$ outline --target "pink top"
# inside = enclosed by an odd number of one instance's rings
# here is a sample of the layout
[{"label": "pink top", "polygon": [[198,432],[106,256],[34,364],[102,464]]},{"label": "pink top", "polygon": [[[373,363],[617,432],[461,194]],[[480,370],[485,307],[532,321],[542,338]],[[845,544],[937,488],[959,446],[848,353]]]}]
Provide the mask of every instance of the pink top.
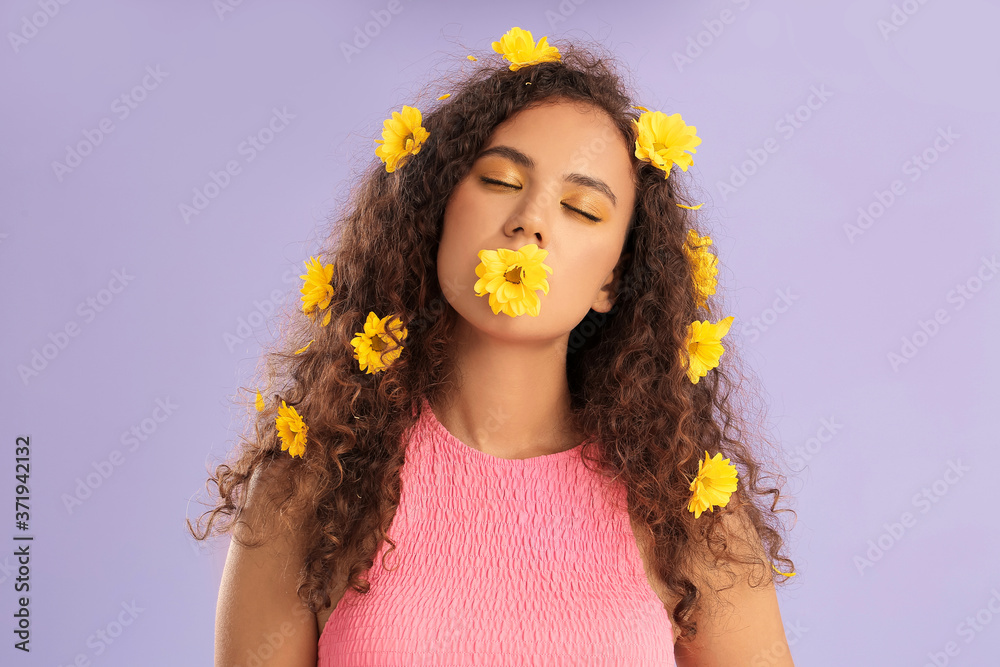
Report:
[{"label": "pink top", "polygon": [[386,560],[391,572],[380,565],[387,543],[382,542],[368,576],[372,588],[363,596],[349,588],[330,616],[319,639],[317,667],[358,667],[426,665],[585,665],[674,666],[673,633],[667,610],[649,585],[624,503],[624,489],[619,483],[609,489],[617,505],[611,507],[599,490],[604,478],[586,468],[579,456],[586,442],[570,450],[526,459],[503,459],[476,450],[452,436],[436,418],[425,399],[422,415],[411,431],[401,475],[401,500],[389,532],[398,547]]}]

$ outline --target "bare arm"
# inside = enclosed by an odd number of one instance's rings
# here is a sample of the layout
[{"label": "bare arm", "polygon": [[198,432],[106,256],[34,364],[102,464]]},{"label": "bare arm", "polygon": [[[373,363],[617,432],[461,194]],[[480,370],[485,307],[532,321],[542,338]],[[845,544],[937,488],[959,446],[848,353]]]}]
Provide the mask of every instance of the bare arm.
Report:
[{"label": "bare arm", "polygon": [[[743,570],[741,578],[732,583],[732,587],[718,592],[718,598],[710,591],[703,592],[701,607],[694,615],[699,627],[695,639],[689,644],[676,644],[675,659],[678,667],[727,667],[733,665],[744,665],[748,667],[794,667],[783,627],[774,583],[763,585],[755,579],[756,587],[751,587],[747,579],[750,570]],[[728,523],[728,530],[733,531],[743,539],[759,541],[753,528],[745,523],[739,526],[735,518]],[[718,588],[729,585],[729,581],[705,572],[705,581],[711,581]],[[759,553],[767,563],[766,557]]]},{"label": "bare arm", "polygon": [[[282,521],[273,519],[268,523],[277,531],[272,539],[257,548],[245,548],[232,539],[223,573],[218,600],[215,630],[215,667],[242,667],[249,664],[258,664],[262,667],[315,667],[317,663],[317,642],[316,617],[301,602],[296,593],[296,578],[304,558],[303,547],[294,530],[287,529]],[[258,525],[262,512],[274,511],[265,500],[266,494],[262,484],[252,483],[248,492],[248,503],[242,519],[253,525]],[[248,534],[241,523],[233,529],[240,535]]]}]

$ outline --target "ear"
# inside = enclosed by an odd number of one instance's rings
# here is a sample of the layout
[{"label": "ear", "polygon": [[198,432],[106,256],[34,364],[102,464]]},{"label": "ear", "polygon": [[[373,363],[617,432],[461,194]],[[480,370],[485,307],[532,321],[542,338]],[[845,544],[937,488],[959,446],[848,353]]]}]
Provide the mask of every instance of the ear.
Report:
[{"label": "ear", "polygon": [[598,293],[598,295],[591,307],[596,312],[606,313],[613,307],[625,268],[632,254],[631,252],[624,252],[609,277]]}]

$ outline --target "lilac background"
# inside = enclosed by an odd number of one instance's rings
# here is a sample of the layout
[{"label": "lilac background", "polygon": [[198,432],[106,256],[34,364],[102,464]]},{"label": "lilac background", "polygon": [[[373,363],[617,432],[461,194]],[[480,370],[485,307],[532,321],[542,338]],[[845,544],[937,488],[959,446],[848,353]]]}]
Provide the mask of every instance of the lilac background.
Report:
[{"label": "lilac background", "polygon": [[[297,295],[304,260],[318,248],[317,230],[346,194],[353,173],[371,161],[383,118],[421,93],[432,98],[449,89],[433,80],[472,49],[481,54],[514,24],[551,38],[592,37],[607,43],[634,70],[639,105],[683,115],[703,139],[692,168],[721,265],[720,286],[739,336],[768,393],[772,425],[789,459],[789,491],[799,518],[791,539],[798,575],[779,598],[796,665],[874,665],[995,664],[1000,647],[1000,537],[995,511],[999,282],[987,263],[1000,252],[996,157],[1000,148],[997,39],[1000,8],[996,0],[799,2],[513,2],[486,4],[400,1],[400,11],[349,62],[340,48],[390,3],[244,2],[219,15],[212,2],[69,2],[17,49],[9,41],[45,3],[16,0],[0,8],[3,115],[0,283],[4,301],[2,360],[4,546],[0,546],[1,664],[63,666],[82,654],[96,665],[211,665],[216,597],[228,541],[207,547],[190,539],[183,521],[203,511],[205,464],[226,455],[242,414],[230,402],[274,327],[238,328]],[[32,436],[31,511],[31,657],[13,649],[13,439]],[[187,225],[178,210],[231,159],[242,171]],[[106,117],[115,129],[61,181],[52,167]],[[70,512],[63,500],[117,449],[122,463]],[[239,144],[268,125],[275,107],[295,115],[250,162]],[[148,66],[166,74],[125,119],[113,100],[142,84]],[[844,229],[898,180],[894,201],[852,241]],[[143,611],[100,654],[92,636],[115,623],[123,604],[134,602]],[[148,435],[132,452],[121,435],[146,421]],[[912,357],[893,367],[887,355],[902,352],[904,337],[918,344]],[[80,327],[61,349],[50,343],[70,322]],[[50,358],[37,375],[20,376],[47,347]],[[741,169],[751,174],[728,194],[719,185]],[[158,400],[176,405],[162,423],[151,422]],[[857,564],[880,540],[885,552],[868,567]],[[132,277],[117,294],[107,290],[117,270]],[[761,166],[743,163],[767,146],[773,151]],[[941,321],[931,337],[917,333],[939,311]],[[913,521],[895,538],[890,529],[908,511]],[[792,133],[779,121],[798,111],[802,120]],[[891,22],[895,6],[898,29],[883,35],[878,21]],[[911,159],[925,152],[932,163],[914,172]],[[946,482],[945,472],[957,461],[968,470]],[[99,313],[79,304],[110,296]],[[673,54],[690,48],[694,58],[678,65]],[[934,139],[951,127],[951,144]],[[968,300],[952,290],[968,282]]]}]

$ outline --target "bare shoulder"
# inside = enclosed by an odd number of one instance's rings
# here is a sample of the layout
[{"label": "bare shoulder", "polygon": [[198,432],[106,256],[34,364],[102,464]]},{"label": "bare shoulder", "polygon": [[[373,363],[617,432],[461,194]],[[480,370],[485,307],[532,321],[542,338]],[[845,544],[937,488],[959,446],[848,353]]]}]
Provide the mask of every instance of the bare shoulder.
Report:
[{"label": "bare shoulder", "polygon": [[298,574],[304,561],[304,542],[295,527],[295,516],[275,516],[279,476],[285,472],[286,464],[276,461],[268,468],[257,472],[248,485],[246,507],[240,520],[233,528],[236,536],[255,543],[263,537],[260,531],[251,529],[267,526],[267,539],[258,547],[247,547],[232,538],[220,585],[215,626],[215,667],[232,667],[236,665],[259,664],[271,667],[314,667],[317,659],[316,616],[301,602],[296,592]]},{"label": "bare shoulder", "polygon": [[744,559],[758,557],[762,564],[754,566],[730,565],[737,575],[735,579],[714,569],[707,555],[690,564],[702,594],[699,606],[692,617],[697,623],[698,632],[693,640],[674,646],[677,667],[720,667],[737,664],[765,664],[771,667],[794,667],[784,631],[776,591],[768,566],[769,560],[753,524],[740,512],[725,514],[722,522],[729,549]]}]

